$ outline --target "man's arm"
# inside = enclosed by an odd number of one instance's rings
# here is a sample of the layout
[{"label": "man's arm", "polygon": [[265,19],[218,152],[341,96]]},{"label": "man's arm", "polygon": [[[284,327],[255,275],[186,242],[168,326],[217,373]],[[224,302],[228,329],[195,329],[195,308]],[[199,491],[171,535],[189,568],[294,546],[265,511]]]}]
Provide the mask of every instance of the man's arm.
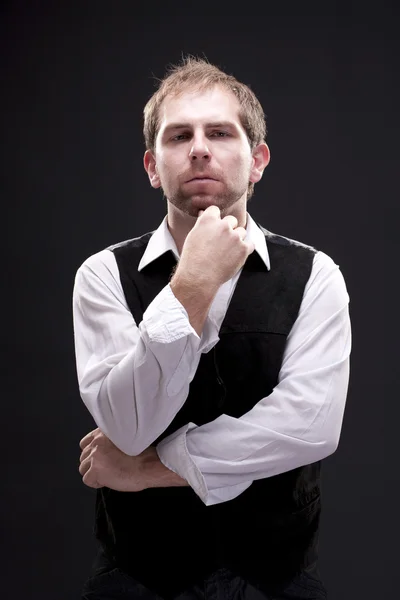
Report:
[{"label": "man's arm", "polygon": [[173,294],[186,310],[190,324],[199,336],[201,336],[207,316],[213,300],[219,288],[208,285],[199,286],[194,284],[189,280],[178,269],[171,280],[170,285]]},{"label": "man's arm", "polygon": [[277,386],[269,396],[261,399],[251,410],[238,419],[224,414],[211,422],[200,426],[189,423],[159,442],[156,447],[159,458],[166,467],[177,473],[189,483],[206,505],[227,501],[237,496],[250,486],[254,480],[269,477],[323,459],[335,451],[339,441],[349,380],[349,359],[351,348],[351,328],[348,308],[349,298],[343,277],[337,265],[326,254],[319,252],[315,257],[312,272],[306,287],[298,317],[288,337]]},{"label": "man's arm", "polygon": [[[152,444],[172,421],[186,400],[190,383],[196,371],[202,352],[213,346],[218,339],[218,333],[209,319],[201,318],[201,338],[190,323],[186,310],[171,291],[170,284],[163,288],[146,310],[142,321],[138,327],[126,303],[114,254],[107,249],[90,257],[81,265],[76,275],[73,296],[73,317],[77,373],[81,397],[98,427],[120,450],[129,455],[137,456]],[[185,294],[184,284],[180,292]]]},{"label": "man's arm", "polygon": [[89,487],[100,488],[105,486],[111,489],[124,492],[138,492],[151,487],[189,486],[188,482],[169,470],[160,462],[154,446],[150,447],[137,456],[130,456],[121,451],[100,429],[96,428],[88,433],[80,440],[79,445],[81,450],[79,471],[83,478],[83,483]]}]

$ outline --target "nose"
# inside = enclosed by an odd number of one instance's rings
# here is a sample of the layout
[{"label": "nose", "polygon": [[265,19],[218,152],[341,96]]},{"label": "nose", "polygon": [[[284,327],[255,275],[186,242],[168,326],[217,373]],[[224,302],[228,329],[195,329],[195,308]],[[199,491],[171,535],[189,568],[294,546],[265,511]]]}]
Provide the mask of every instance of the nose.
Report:
[{"label": "nose", "polygon": [[203,136],[198,136],[193,139],[193,143],[190,150],[189,155],[190,161],[194,162],[198,160],[202,160],[209,161],[211,158],[211,153],[207,145],[207,139]]}]

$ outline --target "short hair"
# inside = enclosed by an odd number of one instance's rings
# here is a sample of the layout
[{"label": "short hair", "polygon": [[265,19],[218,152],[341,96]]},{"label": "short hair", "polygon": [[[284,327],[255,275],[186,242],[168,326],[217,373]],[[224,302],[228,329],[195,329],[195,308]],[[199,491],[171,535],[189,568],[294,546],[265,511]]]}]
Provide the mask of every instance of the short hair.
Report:
[{"label": "short hair", "polygon": [[[170,65],[163,79],[158,79],[159,84],[157,90],[148,101],[144,108],[144,126],[143,131],[146,149],[154,152],[156,139],[160,125],[159,115],[162,102],[168,96],[176,97],[187,91],[204,91],[212,88],[217,85],[224,87],[235,95],[240,105],[239,117],[248,139],[252,150],[259,144],[264,142],[267,134],[266,122],[263,109],[258,99],[249,86],[240,82],[233,76],[226,73],[205,59],[189,55],[183,58],[180,64]],[[254,183],[249,182],[247,199],[254,194]]]}]

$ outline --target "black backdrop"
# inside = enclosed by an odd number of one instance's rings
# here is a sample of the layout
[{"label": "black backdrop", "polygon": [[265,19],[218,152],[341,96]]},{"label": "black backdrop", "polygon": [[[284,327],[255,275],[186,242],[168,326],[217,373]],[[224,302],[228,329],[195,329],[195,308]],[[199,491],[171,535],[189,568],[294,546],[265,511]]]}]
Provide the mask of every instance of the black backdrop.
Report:
[{"label": "black backdrop", "polygon": [[239,15],[207,13],[194,4],[185,16],[177,10],[124,2],[91,2],[73,3],[7,2],[1,8],[2,117],[5,143],[2,163],[3,231],[3,310],[2,429],[3,537],[1,598],[67,600],[77,598],[96,551],[92,535],[95,491],[83,485],[79,472],[79,440],[95,425],[79,397],[75,372],[71,307],[72,286],[76,269],[90,253],[157,227],[167,209],[160,193],[151,189],[142,165],[142,108],[154,89],[153,75],[161,77],[168,62],[178,62],[182,52],[202,55],[250,85],[266,111],[272,160],[248,207],[252,216],[271,231],[309,243],[329,254],[342,269],[351,299],[353,345],[349,393],[339,449],[325,461],[323,484],[324,499],[320,551],[322,572],[333,600],[395,598],[399,532],[398,503],[394,490],[399,481],[396,440],[398,409],[395,320],[398,297],[387,282],[396,283],[398,248],[396,206],[398,183],[394,168],[400,156],[395,132],[399,102],[397,21],[395,7],[344,4],[297,5],[297,9],[245,6]]}]

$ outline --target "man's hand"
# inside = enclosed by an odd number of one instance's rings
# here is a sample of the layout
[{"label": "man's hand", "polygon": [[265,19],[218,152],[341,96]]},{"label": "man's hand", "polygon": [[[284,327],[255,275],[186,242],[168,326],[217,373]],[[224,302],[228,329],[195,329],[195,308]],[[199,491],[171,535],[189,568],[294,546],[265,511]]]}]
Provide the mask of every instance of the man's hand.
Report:
[{"label": "man's hand", "polygon": [[143,465],[144,457],[156,450],[153,448],[147,449],[138,456],[129,456],[116,447],[111,441],[98,427],[86,435],[80,442],[81,454],[79,472],[83,477],[83,483],[89,487],[96,488],[107,487],[118,491],[135,492],[146,489],[145,475]]},{"label": "man's hand", "polygon": [[232,215],[228,215],[221,219],[221,211],[217,206],[211,205],[204,211],[200,210],[195,224],[188,234],[184,242],[179,262],[170,283],[171,291],[187,311],[190,323],[193,328],[200,337],[213,300],[220,286],[234,276],[244,264],[249,254],[253,252],[255,247],[253,242],[244,240],[247,233],[245,227],[238,227],[238,219]]},{"label": "man's hand", "polygon": [[203,211],[200,210],[195,224],[186,237],[182,250],[176,273],[182,278],[197,285],[200,290],[203,285],[216,290],[224,283],[233,277],[244,264],[248,256],[254,251],[255,247],[253,242],[245,240],[247,233],[245,227],[238,227],[238,219],[232,215],[227,215],[221,219],[221,211],[217,206],[211,205]]}]

